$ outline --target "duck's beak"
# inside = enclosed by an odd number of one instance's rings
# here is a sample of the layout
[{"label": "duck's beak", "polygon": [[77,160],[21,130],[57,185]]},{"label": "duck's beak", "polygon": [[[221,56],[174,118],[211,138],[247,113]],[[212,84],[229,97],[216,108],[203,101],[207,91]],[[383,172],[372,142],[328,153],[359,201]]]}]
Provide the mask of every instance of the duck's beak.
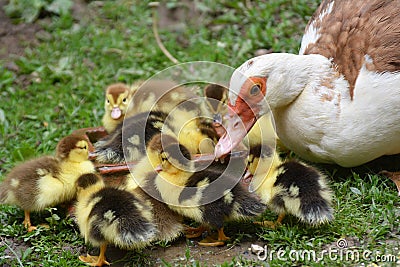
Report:
[{"label": "duck's beak", "polygon": [[244,138],[255,123],[256,119],[255,115],[251,112],[252,113],[239,114],[241,113],[235,111],[238,110],[233,107],[229,106],[228,118],[226,118],[227,124],[226,132],[219,140],[215,148],[215,157],[219,158],[223,157],[235,148]]}]

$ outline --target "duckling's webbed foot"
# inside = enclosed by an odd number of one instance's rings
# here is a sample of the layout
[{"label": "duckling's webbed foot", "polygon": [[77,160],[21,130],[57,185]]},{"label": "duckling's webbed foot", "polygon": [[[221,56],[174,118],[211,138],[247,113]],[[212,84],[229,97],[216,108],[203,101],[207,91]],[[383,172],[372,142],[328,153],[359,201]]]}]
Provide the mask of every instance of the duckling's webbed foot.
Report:
[{"label": "duckling's webbed foot", "polygon": [[24,226],[26,227],[28,232],[31,232],[36,230],[38,228],[35,226]]},{"label": "duckling's webbed foot", "polygon": [[81,255],[80,257],[79,255],[79,259],[83,262],[90,266],[97,266],[110,265],[110,263],[105,260],[105,257],[96,256],[92,256],[88,254],[85,256]]},{"label": "duckling's webbed foot", "polygon": [[106,245],[102,245],[100,248],[100,252],[99,256],[92,256],[88,254],[85,256],[82,255],[80,256],[79,257],[80,260],[90,266],[97,266],[110,265],[110,263],[106,261],[105,254],[106,249]]},{"label": "duckling's webbed foot", "polygon": [[259,222],[257,221],[253,223],[259,225],[260,225],[264,227],[270,228],[271,229],[275,229],[279,227],[282,223],[281,223],[285,216],[285,215],[286,214],[282,213],[280,214],[279,214],[278,218],[275,222],[266,220],[264,221]]},{"label": "duckling's webbed foot", "polygon": [[201,225],[198,227],[186,227],[185,230],[185,234],[186,238],[196,238],[201,236],[205,231],[209,230],[208,227],[204,226],[205,225]]},{"label": "duckling's webbed foot", "polygon": [[272,221],[264,220],[266,221],[260,221],[262,222],[257,221],[253,223],[259,225],[260,225],[260,226],[272,229],[275,229],[280,226],[280,223],[279,223]]},{"label": "duckling's webbed foot", "polygon": [[32,226],[31,224],[30,217],[30,212],[25,210],[24,213],[25,217],[23,223],[24,227],[26,228],[28,232],[31,232],[37,229],[37,227],[36,226]]},{"label": "duckling's webbed foot", "polygon": [[226,241],[230,239],[230,238],[226,236],[223,230],[223,228],[219,228],[221,229],[218,229],[218,240],[222,241]]},{"label": "duckling's webbed foot", "polygon": [[224,246],[225,244],[225,242],[224,241],[220,241],[216,239],[215,240],[212,236],[208,236],[202,240],[198,242],[199,245],[204,246],[214,247],[219,246]]},{"label": "duckling's webbed foot", "polygon": [[204,239],[199,242],[198,244],[202,246],[214,246],[212,247],[219,246],[224,246],[226,241],[230,239],[230,238],[226,236],[223,230],[223,228],[219,228],[221,229],[218,229],[218,233],[216,235],[212,235],[208,236]]}]

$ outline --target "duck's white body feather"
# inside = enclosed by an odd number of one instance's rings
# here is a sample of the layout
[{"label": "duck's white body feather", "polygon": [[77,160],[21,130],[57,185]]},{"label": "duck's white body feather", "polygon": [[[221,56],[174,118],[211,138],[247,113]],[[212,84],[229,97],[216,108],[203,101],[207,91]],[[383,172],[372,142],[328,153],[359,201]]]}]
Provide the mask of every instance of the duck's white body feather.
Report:
[{"label": "duck's white body feather", "polygon": [[[369,71],[364,67],[362,67],[355,85],[353,100],[350,96],[348,84],[342,75],[330,80],[334,73],[326,72],[326,80],[318,80],[321,74],[320,70],[316,70],[318,77],[311,78],[302,91],[295,97],[289,105],[279,106],[283,94],[299,86],[287,84],[287,88],[282,88],[277,92],[267,93],[267,100],[270,104],[275,121],[277,133],[282,142],[305,159],[317,162],[336,163],[342,166],[356,166],[383,155],[400,154],[400,73],[377,73]],[[282,75],[281,78],[286,82],[294,80]],[[266,83],[268,89],[271,75]]]},{"label": "duck's white body feather", "polygon": [[[305,159],[316,162],[334,163],[347,167],[360,165],[384,155],[400,154],[400,2],[379,0],[324,0],[307,25],[303,38],[299,55],[280,53],[275,53],[252,58],[241,65],[231,76],[229,98],[231,110],[238,114],[247,131],[251,128],[255,120],[269,111],[268,106],[263,99],[263,94],[271,110],[275,121],[277,134],[284,145]],[[231,114],[231,127],[228,123],[227,136],[222,138],[216,148],[217,157],[226,153],[244,136],[235,119]],[[259,87],[259,93],[251,91],[255,84]],[[234,141],[229,145],[229,134]]]}]

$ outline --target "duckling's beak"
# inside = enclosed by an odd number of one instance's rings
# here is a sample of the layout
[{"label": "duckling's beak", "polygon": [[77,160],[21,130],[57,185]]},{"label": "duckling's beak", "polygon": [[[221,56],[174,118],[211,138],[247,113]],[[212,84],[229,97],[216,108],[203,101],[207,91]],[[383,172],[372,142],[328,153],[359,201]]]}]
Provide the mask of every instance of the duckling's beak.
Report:
[{"label": "duckling's beak", "polygon": [[162,171],[163,169],[162,170],[162,165],[161,164],[157,166],[154,168],[154,172],[155,171],[158,173]]},{"label": "duckling's beak", "polygon": [[247,171],[246,169],[246,172],[243,176],[241,180],[241,182],[247,185],[249,185],[251,183],[253,176],[248,169]]},{"label": "duckling's beak", "polygon": [[222,137],[226,132],[226,130],[223,125],[222,123],[223,123],[222,119],[222,115],[218,113],[213,115],[213,121],[212,126],[216,132],[218,136],[218,137]]},{"label": "duckling's beak", "polygon": [[116,120],[120,118],[122,114],[122,112],[120,108],[118,107],[114,107],[111,112],[111,118]]},{"label": "duckling's beak", "polygon": [[88,157],[88,159],[92,161],[95,160],[97,156],[96,153],[92,152],[89,152]]}]

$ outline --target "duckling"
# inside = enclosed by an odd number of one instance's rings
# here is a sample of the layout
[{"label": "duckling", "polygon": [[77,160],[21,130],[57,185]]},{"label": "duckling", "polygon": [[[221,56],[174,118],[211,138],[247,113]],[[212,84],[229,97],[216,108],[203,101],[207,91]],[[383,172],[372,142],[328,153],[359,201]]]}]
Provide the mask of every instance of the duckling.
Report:
[{"label": "duckling", "polygon": [[0,203],[7,204],[18,205],[24,210],[25,218],[23,223],[29,232],[37,228],[31,225],[30,214],[33,211],[41,211],[47,208],[73,199],[76,193],[75,182],[81,174],[87,173],[91,173],[95,171],[93,163],[88,160],[88,142],[83,136],[75,135],[71,135],[61,139],[56,148],[56,156],[44,156],[24,162],[12,169],[0,186]]},{"label": "duckling", "polygon": [[[131,171],[124,180],[125,184],[121,188],[130,192],[135,195],[139,195],[141,199],[147,199],[151,204],[151,208],[153,215],[153,221],[157,228],[158,232],[155,238],[155,241],[171,241],[175,239],[184,231],[185,227],[183,224],[183,217],[169,208],[168,205],[163,202],[156,189],[154,181],[157,174],[154,170],[153,166],[147,157],[143,157]],[[140,180],[140,186],[138,185]]]},{"label": "duckling", "polygon": [[225,234],[223,229],[225,220],[236,220],[254,216],[262,213],[265,209],[265,205],[261,203],[238,183],[240,176],[244,169],[244,162],[235,162],[231,167],[222,172],[215,168],[197,171],[194,167],[189,150],[183,145],[178,143],[175,137],[165,134],[156,134],[148,144],[147,154],[153,166],[158,166],[158,175],[154,177],[154,182],[160,198],[173,210],[180,214],[197,222],[217,229],[218,233],[217,241],[211,238],[199,242],[200,245],[211,246],[215,246],[224,245],[225,241],[229,239]]},{"label": "duckling", "polygon": [[97,162],[102,163],[123,163],[126,161],[136,161],[145,156],[146,147],[150,139],[156,134],[161,132],[173,135],[177,135],[179,140],[194,154],[199,153],[212,153],[217,139],[217,134],[210,124],[199,116],[197,105],[193,102],[187,100],[168,113],[156,110],[140,113],[125,119],[124,123],[117,126],[117,128],[108,136],[95,143],[95,151],[93,154]]},{"label": "duckling", "polygon": [[176,136],[180,143],[186,147],[191,154],[206,153],[213,153],[215,144],[218,140],[218,135],[211,122],[207,120],[207,118],[202,116],[199,105],[193,101],[187,101],[182,103],[168,113],[168,116],[165,120],[162,132],[171,135]]},{"label": "duckling", "polygon": [[126,161],[135,161],[140,159],[145,156],[145,148],[146,144],[151,138],[155,134],[160,132],[164,124],[165,119],[168,115],[166,113],[158,111],[149,112],[143,112],[125,119],[124,123],[117,126],[117,127],[110,135],[103,138],[94,144],[95,150],[93,154],[97,162],[102,163],[112,163],[110,164],[123,163]]},{"label": "duckling", "polygon": [[109,134],[110,133],[115,130],[115,129],[123,120],[125,116],[131,108],[132,104],[131,105],[132,94],[131,89],[126,85],[122,83],[115,83],[117,84],[112,84],[106,88],[105,95],[105,106],[104,104],[105,112],[102,119],[103,126]]},{"label": "duckling", "polygon": [[196,95],[193,88],[183,86],[179,86],[176,82],[168,80],[155,79],[151,79],[146,81],[137,81],[132,87],[132,102],[129,117],[143,112],[149,112],[153,110],[159,110],[168,113],[178,105],[196,97]]},{"label": "duckling", "polygon": [[99,256],[80,256],[79,259],[91,266],[101,266],[105,264],[110,265],[106,260],[105,253],[108,244],[112,244],[125,249],[134,249],[143,247],[149,244],[155,237],[157,233],[156,225],[152,222],[153,218],[149,201],[140,199],[127,191],[112,187],[106,187],[102,178],[98,175],[94,173],[81,175],[76,183],[78,192],[75,212],[77,221],[81,234],[85,238],[85,242],[89,242],[94,245],[100,247],[100,252]]},{"label": "duckling", "polygon": [[305,223],[315,226],[331,221],[334,217],[331,205],[332,201],[332,192],[329,187],[325,176],[319,171],[313,167],[309,166],[302,162],[294,160],[286,161],[282,161],[275,150],[268,145],[262,144],[251,146],[248,158],[248,170],[253,176],[252,181],[249,187],[249,191],[256,193],[269,208],[279,214],[277,221],[275,223],[266,221],[259,224],[273,228],[280,224],[284,218],[285,214],[290,214],[295,216]]},{"label": "duckling", "polygon": [[217,84],[210,84],[203,88],[203,94],[204,98],[203,98],[200,106],[203,115],[209,117],[207,118],[212,118],[212,126],[215,130],[218,136],[222,136],[225,132],[223,125],[223,120],[227,112],[227,88]]}]

